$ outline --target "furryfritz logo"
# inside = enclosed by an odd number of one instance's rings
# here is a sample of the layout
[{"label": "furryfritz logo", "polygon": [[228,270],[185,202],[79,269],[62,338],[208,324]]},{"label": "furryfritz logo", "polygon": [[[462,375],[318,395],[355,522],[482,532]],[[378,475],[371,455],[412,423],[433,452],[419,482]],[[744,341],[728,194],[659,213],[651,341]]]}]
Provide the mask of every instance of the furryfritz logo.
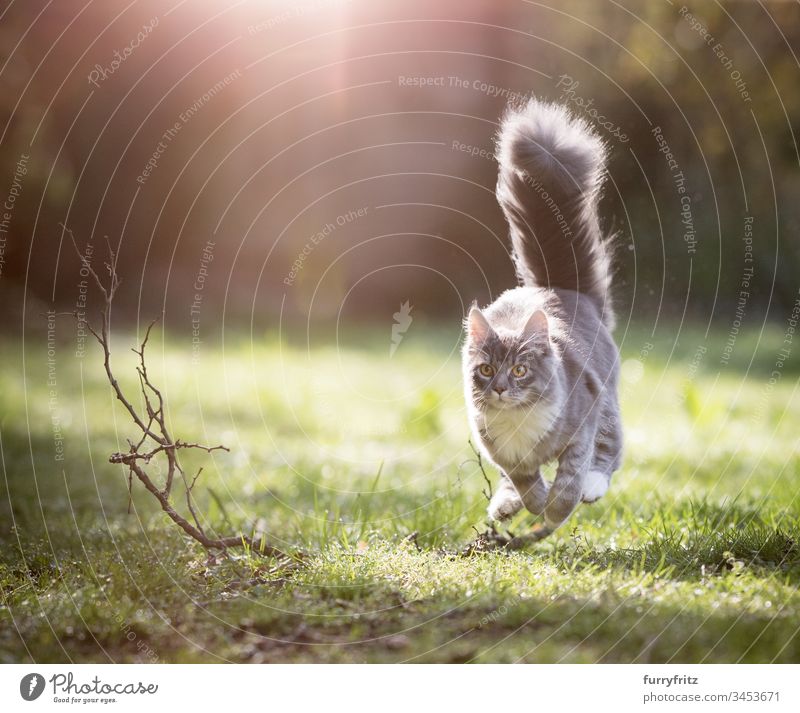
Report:
[{"label": "furryfritz logo", "polygon": [[20,693],[22,698],[27,701],[32,701],[37,699],[43,693],[45,686],[45,680],[43,676],[37,673],[31,673],[26,675],[21,679],[20,686]]}]

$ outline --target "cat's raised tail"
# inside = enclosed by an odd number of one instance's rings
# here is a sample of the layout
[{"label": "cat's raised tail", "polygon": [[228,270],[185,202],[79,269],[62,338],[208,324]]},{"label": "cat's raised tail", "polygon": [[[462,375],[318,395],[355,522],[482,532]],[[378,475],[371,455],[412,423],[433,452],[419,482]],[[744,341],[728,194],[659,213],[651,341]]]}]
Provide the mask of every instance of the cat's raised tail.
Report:
[{"label": "cat's raised tail", "polygon": [[497,141],[496,154],[499,164],[499,173],[496,195],[509,223],[514,258],[519,277],[525,285],[575,290],[589,295],[596,300],[606,326],[613,328],[614,318],[609,292],[611,278],[609,246],[600,229],[597,206],[605,173],[606,149],[602,141],[587,122],[573,115],[563,106],[532,99],[520,108],[510,109],[503,118]]}]

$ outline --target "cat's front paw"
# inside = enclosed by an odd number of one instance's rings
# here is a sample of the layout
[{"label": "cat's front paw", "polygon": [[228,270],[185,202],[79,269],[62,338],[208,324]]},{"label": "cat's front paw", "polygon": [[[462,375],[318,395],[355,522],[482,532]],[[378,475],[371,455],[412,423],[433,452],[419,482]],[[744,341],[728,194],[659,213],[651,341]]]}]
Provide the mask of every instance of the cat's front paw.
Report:
[{"label": "cat's front paw", "polygon": [[506,520],[511,517],[522,509],[523,503],[518,495],[510,493],[506,490],[495,494],[489,504],[487,511],[488,517],[494,521],[501,521]]}]

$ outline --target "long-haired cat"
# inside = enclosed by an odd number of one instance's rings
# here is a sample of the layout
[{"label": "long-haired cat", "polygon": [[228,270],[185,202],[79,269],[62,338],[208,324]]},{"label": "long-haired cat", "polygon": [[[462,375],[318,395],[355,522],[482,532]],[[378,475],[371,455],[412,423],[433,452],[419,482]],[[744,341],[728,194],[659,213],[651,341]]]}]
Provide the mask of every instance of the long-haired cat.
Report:
[{"label": "long-haired cat", "polygon": [[[525,507],[532,513],[544,516],[544,535],[562,525],[580,502],[594,502],[604,494],[621,459],[622,436],[617,394],[619,354],[610,334],[615,321],[609,296],[610,268],[608,241],[600,230],[597,207],[605,170],[606,149],[588,123],[571,115],[564,107],[532,99],[523,107],[509,110],[502,122],[497,143],[499,174],[496,195],[509,223],[513,256],[522,286],[506,291],[484,310],[473,305],[466,320],[467,336],[463,351],[465,393],[471,428],[482,452],[502,471],[502,479],[487,508],[490,518],[502,521]],[[544,479],[539,468],[552,460],[559,462],[553,484]]]}]

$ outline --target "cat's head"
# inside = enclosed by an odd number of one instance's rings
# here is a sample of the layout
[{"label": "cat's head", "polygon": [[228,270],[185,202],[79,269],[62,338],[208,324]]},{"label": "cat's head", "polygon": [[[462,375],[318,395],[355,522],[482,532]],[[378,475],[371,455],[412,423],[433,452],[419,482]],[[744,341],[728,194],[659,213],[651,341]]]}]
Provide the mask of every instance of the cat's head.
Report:
[{"label": "cat's head", "polygon": [[534,405],[540,401],[553,401],[555,383],[554,379],[557,361],[551,340],[548,316],[541,310],[535,310],[518,332],[493,327],[483,313],[473,305],[466,322],[467,334],[464,355],[465,378],[471,390],[473,404],[480,408],[500,409]]}]

